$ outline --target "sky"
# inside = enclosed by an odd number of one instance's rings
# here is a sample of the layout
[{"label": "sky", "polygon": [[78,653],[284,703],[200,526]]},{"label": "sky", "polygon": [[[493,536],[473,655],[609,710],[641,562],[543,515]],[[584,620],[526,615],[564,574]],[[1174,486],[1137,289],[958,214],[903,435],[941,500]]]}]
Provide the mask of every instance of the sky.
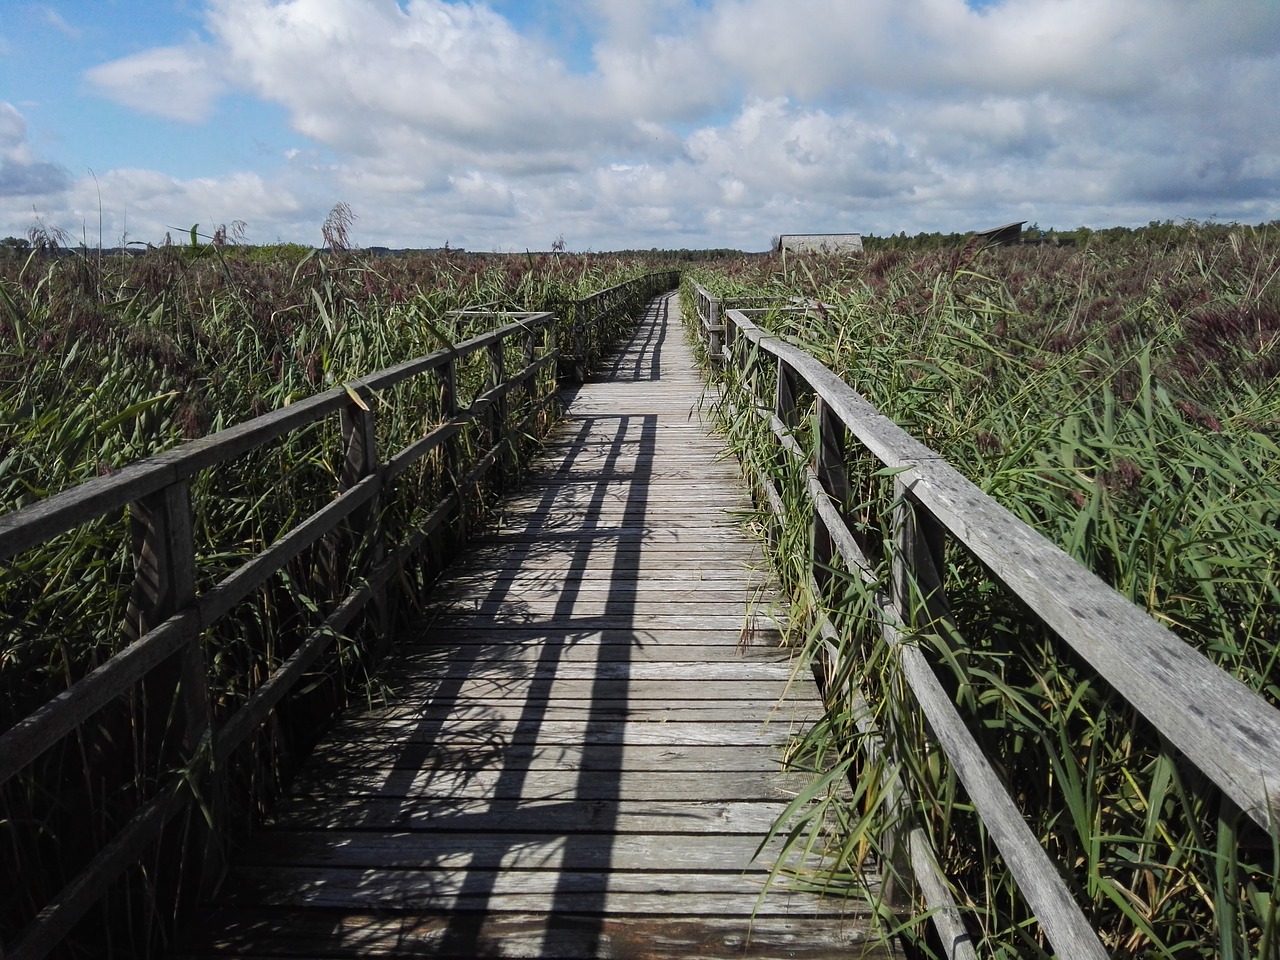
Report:
[{"label": "sky", "polygon": [[37,220],[89,245],[152,242],[239,224],[247,242],[322,244],[321,225],[335,203],[349,204],[355,245],[545,251],[561,238],[569,251],[725,247],[764,251],[776,234],[813,232],[960,232],[1024,220],[1044,228],[1101,227],[1186,219],[1255,223],[1280,219],[1280,0],[380,0],[0,0],[0,236],[24,236]]}]

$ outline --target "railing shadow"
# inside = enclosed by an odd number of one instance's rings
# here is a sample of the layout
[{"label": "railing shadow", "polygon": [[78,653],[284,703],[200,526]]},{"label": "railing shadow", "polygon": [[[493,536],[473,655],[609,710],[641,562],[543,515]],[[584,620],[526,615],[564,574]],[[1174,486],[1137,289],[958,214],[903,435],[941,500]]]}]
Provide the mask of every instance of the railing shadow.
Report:
[{"label": "railing shadow", "polygon": [[[641,636],[636,624],[637,592],[627,582],[638,574],[657,436],[657,416],[592,412],[577,418],[568,410],[569,429],[554,441],[565,453],[562,463],[541,475],[541,496],[522,498],[522,526],[498,530],[488,542],[505,544],[504,569],[557,557],[556,574],[539,580],[559,587],[549,611],[521,597],[526,580],[496,576],[487,590],[466,592],[467,604],[445,605],[439,622],[463,629],[466,605],[490,632],[514,634],[513,640],[451,645],[446,667],[436,658],[428,681],[405,678],[404,698],[391,711],[400,730],[394,756],[379,751],[383,772],[377,784],[369,783],[370,805],[341,818],[353,827],[395,823],[397,829],[430,819],[431,848],[402,863],[429,874],[404,891],[406,914],[432,902],[432,911],[448,909],[430,936],[433,951],[460,956],[493,955],[489,920],[505,887],[501,870],[514,864],[537,875],[531,887],[545,903],[542,954],[595,956],[601,943],[622,787],[632,653]],[[620,383],[659,379],[668,328],[665,298],[654,305],[623,348],[607,364],[601,378]],[[584,701],[573,701],[557,685],[557,674],[572,648],[594,642],[594,656],[574,660],[590,670],[590,689]],[[385,871],[371,871],[367,881],[368,906],[393,907]],[[594,589],[584,596],[585,574],[598,564],[613,572],[603,597]],[[571,769],[560,793],[547,794],[544,771],[556,767]],[[570,746],[559,733],[567,723],[581,730],[581,743]],[[526,647],[527,653],[508,658],[512,644]],[[573,497],[560,496],[571,485]]]}]

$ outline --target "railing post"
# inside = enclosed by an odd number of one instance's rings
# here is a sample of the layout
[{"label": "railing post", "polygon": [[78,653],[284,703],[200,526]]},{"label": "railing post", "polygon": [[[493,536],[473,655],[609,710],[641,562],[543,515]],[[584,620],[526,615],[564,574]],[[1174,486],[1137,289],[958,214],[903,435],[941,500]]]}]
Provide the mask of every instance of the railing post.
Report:
[{"label": "railing post", "polygon": [[[796,374],[789,364],[779,358],[777,362],[777,377],[774,402],[774,415],[789,430],[794,431],[799,425],[799,415],[796,404]],[[785,477],[793,467],[791,454],[779,444],[774,449],[775,473],[779,477],[775,491],[785,505],[786,500]],[[784,518],[778,515],[768,527],[768,545],[771,552],[777,549],[781,529],[784,525]]]},{"label": "railing post", "polygon": [[[918,509],[908,485],[896,477],[893,482],[892,538],[893,544],[890,571],[893,613],[904,631],[928,627],[944,615],[947,606],[941,572],[944,568],[945,530],[928,514]],[[907,838],[910,824],[900,823],[891,826],[882,837],[885,861],[893,866],[882,886],[884,901],[892,910],[903,911],[910,907],[914,894]]]},{"label": "railing post", "polygon": [[[530,327],[524,331],[521,338],[522,366],[526,370],[537,360],[537,346],[536,331]],[[538,402],[538,375],[533,375],[526,379],[522,388],[524,403],[527,412],[520,417],[521,423],[526,416],[531,416]],[[513,435],[511,443],[516,444],[517,462],[523,465],[527,441],[521,436]],[[554,324],[549,324],[547,330],[554,330]]]},{"label": "railing post", "polygon": [[708,352],[711,365],[716,368],[721,367],[724,360],[722,349],[723,338],[722,301],[718,298],[707,296],[707,320]]},{"label": "railing post", "polygon": [[926,627],[949,615],[949,607],[945,595],[942,574],[944,569],[945,529],[927,512],[919,510],[907,484],[896,477],[894,481],[893,526],[894,546],[891,569],[893,602],[899,622],[907,629]]},{"label": "railing post", "polygon": [[[536,330],[529,328],[524,330],[521,338],[522,350],[522,365],[525,370],[537,360],[537,349]],[[527,402],[531,405],[537,401],[537,376],[529,376],[522,387]]]},{"label": "railing post", "polygon": [[[818,481],[843,518],[852,497],[845,467],[846,431],[844,423],[820,396],[816,401],[813,465]],[[833,569],[837,565],[835,541],[814,506],[811,524],[811,543],[812,575],[820,590],[825,593],[834,578]]]},{"label": "railing post", "polygon": [[[546,326],[544,330],[544,343],[546,355],[555,357],[554,364],[551,368],[546,387],[549,394],[553,394],[558,390],[559,382],[559,372],[563,359],[560,355],[560,332],[556,319],[552,319]],[[540,403],[543,398],[539,395],[538,399]]]},{"label": "railing post", "polygon": [[584,383],[589,372],[590,362],[589,354],[590,346],[590,336],[584,316],[587,312],[586,307],[587,300],[578,300],[573,302],[573,325],[572,330],[574,341],[574,380],[578,383]]},{"label": "railing post", "polygon": [[195,595],[195,564],[189,488],[185,481],[181,481],[130,504],[130,522],[135,578],[129,606],[129,633],[136,639],[191,602]]},{"label": "railing post", "polygon": [[[148,761],[156,764],[156,776],[164,776],[164,766],[186,767],[193,779],[189,786],[205,806],[205,815],[192,818],[195,832],[189,836],[199,849],[197,857],[189,859],[183,849],[161,855],[172,863],[194,863],[194,874],[175,877],[179,897],[189,883],[205,889],[221,871],[222,861],[219,834],[222,811],[221,772],[204,765],[212,761],[210,742],[211,713],[207,690],[207,665],[198,632],[174,659],[156,668],[143,680],[145,739],[156,747]],[[194,602],[196,594],[195,548],[189,483],[181,480],[130,504],[130,530],[135,577],[128,606],[125,631],[129,640],[139,638]],[[165,726],[172,714],[179,726],[176,744],[168,735]],[[160,842],[186,844],[185,836],[166,831]]]},{"label": "railing post", "polygon": [[[465,538],[466,517],[464,500],[459,471],[458,441],[456,436],[444,441],[440,448],[440,465],[445,487],[452,487],[452,494],[455,500],[454,507],[445,526],[453,540],[449,547]],[[445,364],[435,369],[439,391],[439,411],[442,422],[453,420],[458,414],[456,390],[456,358],[451,356]],[[443,565],[442,555],[438,560],[439,565]]]},{"label": "railing post", "polygon": [[[353,397],[341,411],[341,427],[344,455],[339,481],[340,492],[346,491],[377,471],[380,465],[377,448],[375,415],[366,397],[359,402]],[[366,543],[364,569],[371,574],[386,556],[385,536],[381,521],[381,491],[367,503],[353,513],[348,522],[351,539],[352,560],[357,561],[360,543]],[[377,587],[371,597],[377,644],[372,654],[375,660],[384,653],[390,638],[390,626],[384,587]],[[334,599],[341,599],[343,591],[337,590]]]},{"label": "railing post", "polygon": [[740,346],[737,326],[728,315],[729,312],[723,301],[720,301],[720,312],[723,330],[722,337],[723,342],[722,351],[723,366],[732,365],[738,369],[741,374],[743,371],[743,354]]},{"label": "railing post", "polygon": [[794,370],[785,360],[777,359],[777,380],[775,391],[774,412],[783,425],[793,430],[799,426],[800,422],[796,401],[796,384],[797,376]]},{"label": "railing post", "polygon": [[737,364],[748,380],[750,393],[756,401],[757,409],[763,404],[761,381],[764,377],[764,368],[760,358],[764,351],[739,329],[735,329],[733,335],[733,341],[738,353]]},{"label": "railing post", "polygon": [[[494,399],[487,416],[490,447],[498,447],[496,465],[496,488],[499,492],[505,487],[512,460],[512,446],[513,438],[509,438],[508,394],[504,394]],[[490,389],[495,389],[503,383],[505,370],[505,341],[500,339],[488,346],[488,382]]]}]

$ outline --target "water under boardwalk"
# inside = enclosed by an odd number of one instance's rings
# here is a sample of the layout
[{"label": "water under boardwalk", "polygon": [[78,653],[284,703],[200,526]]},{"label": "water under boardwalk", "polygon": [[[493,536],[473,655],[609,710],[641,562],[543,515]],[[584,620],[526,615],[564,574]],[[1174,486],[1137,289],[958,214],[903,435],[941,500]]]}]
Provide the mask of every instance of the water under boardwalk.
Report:
[{"label": "water under boardwalk", "polygon": [[886,957],[891,953],[869,940],[862,899],[821,898],[776,886],[759,899],[773,856],[755,853],[771,823],[806,780],[780,771],[780,746],[820,711],[813,683],[795,672],[760,604],[767,585],[758,549],[741,536],[732,513],[747,506],[737,470],[697,414],[702,388],[679,322],[676,298],[657,299],[625,348],[571,398],[564,421],[522,493],[508,502],[502,525],[479,539],[433,592],[431,613],[418,630],[403,638],[381,675],[393,695],[385,706],[349,713],[316,752],[295,791],[238,856],[215,899],[192,925],[182,956],[226,956]]}]

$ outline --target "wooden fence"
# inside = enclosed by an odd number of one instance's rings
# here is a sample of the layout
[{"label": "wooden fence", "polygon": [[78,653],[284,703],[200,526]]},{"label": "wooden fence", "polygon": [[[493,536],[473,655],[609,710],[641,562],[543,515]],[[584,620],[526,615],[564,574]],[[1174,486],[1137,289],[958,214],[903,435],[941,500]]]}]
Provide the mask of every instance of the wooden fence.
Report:
[{"label": "wooden fence", "polygon": [[665,271],[651,274],[639,281],[628,281],[595,293],[588,297],[555,305],[569,334],[562,346],[561,377],[583,381],[603,353],[625,328],[629,326],[639,307],[658,294],[676,287],[679,282],[679,271]]},{"label": "wooden fence", "polygon": [[[52,783],[28,772],[42,756],[80,735],[83,754],[85,730],[108,727],[104,713],[127,703],[124,736],[146,741],[149,770],[137,776],[122,827],[100,838],[92,855],[0,950],[10,960],[45,957],[123,877],[149,855],[153,874],[142,879],[134,923],[151,923],[161,941],[187,893],[216,877],[234,810],[226,809],[233,782],[257,777],[244,748],[269,727],[286,698],[294,697],[338,639],[362,629],[379,649],[386,642],[388,593],[405,589],[411,567],[443,563],[472,520],[478,492],[499,489],[552,414],[558,375],[583,378],[613,335],[654,295],[678,283],[678,273],[649,275],[568,305],[565,314],[459,311],[472,325],[495,327],[449,349],[403,363],[139,462],[0,517],[0,560],[10,560],[70,531],[126,510],[134,569],[125,646],[0,735],[0,788],[30,794],[79,789],[55,770]],[[338,488],[328,502],[215,584],[199,590],[201,563],[193,530],[192,479],[209,470],[221,479],[232,463],[334,418],[340,418],[340,449],[330,453]],[[273,662],[258,663],[251,692],[232,711],[211,701],[208,634],[308,550],[327,546],[329,567],[342,568],[314,604],[312,627]],[[379,452],[377,410],[401,386],[423,379],[435,386],[435,420],[419,438],[384,459]],[[435,484],[407,483],[409,499],[432,490],[441,496],[410,529],[389,528],[394,482],[412,471],[436,473]],[[17,847],[15,831],[39,828],[12,817],[2,825],[5,846]],[[459,365],[475,380],[467,405],[459,403]],[[130,751],[117,749],[104,764],[127,762]],[[576,346],[570,355],[557,346],[568,337]],[[249,482],[269,486],[275,478],[257,475]],[[81,931],[102,946],[102,931]],[[260,807],[265,798],[251,793],[247,802]],[[231,494],[214,483],[215,496]],[[411,587],[430,580],[420,573]]]},{"label": "wooden fence", "polygon": [[[835,570],[863,580],[875,594],[882,637],[892,647],[899,681],[882,684],[878,697],[909,690],[909,709],[923,716],[1058,956],[1078,958],[1107,956],[1099,937],[969,728],[912,633],[948,622],[947,634],[960,635],[943,591],[942,553],[948,537],[968,550],[1027,610],[1074,650],[1210,781],[1212,785],[1274,838],[1280,837],[1280,713],[993,500],[926,446],[905,432],[812,356],[762,329],[752,318],[762,311],[732,309],[700,285],[690,283],[701,337],[736,417],[757,418],[767,425],[768,449],[751,450],[748,470],[765,505],[776,518],[790,514],[811,529],[807,580],[812,598],[823,598]],[[949,957],[972,957],[974,951],[925,831],[907,818],[899,835],[885,840],[899,866],[908,865]],[[880,504],[855,504],[854,492],[875,488],[866,478],[846,474],[853,443],[874,459],[873,471],[892,477],[890,499]],[[845,686],[827,692],[845,700],[859,724],[862,747],[874,753],[885,745],[868,719],[866,692]],[[849,666],[835,661],[849,645],[840,643],[826,611],[818,611],[831,677],[850,677]],[[881,551],[852,520],[860,511],[890,517],[891,541]],[[905,811],[904,784],[896,782],[883,794],[893,819]],[[768,467],[788,461],[799,487],[787,490]],[[892,558],[888,577],[875,568],[878,554]]]}]

